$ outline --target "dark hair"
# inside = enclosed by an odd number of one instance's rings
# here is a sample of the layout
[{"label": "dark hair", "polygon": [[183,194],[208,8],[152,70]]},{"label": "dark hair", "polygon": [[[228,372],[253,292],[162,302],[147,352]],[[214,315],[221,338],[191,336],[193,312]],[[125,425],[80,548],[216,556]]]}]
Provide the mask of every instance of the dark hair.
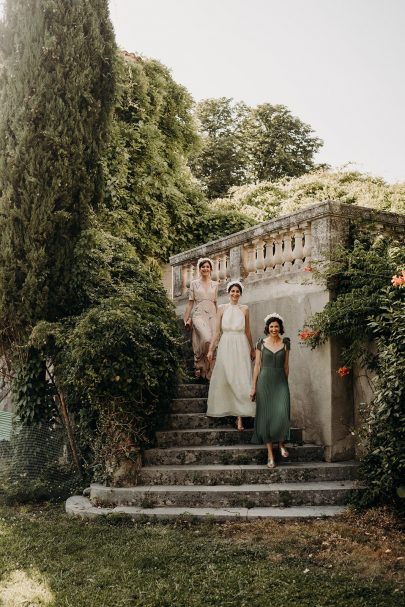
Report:
[{"label": "dark hair", "polygon": [[208,263],[210,266],[212,272],[213,268],[211,261],[207,259],[203,259],[198,265],[198,269],[199,269],[206,263]]},{"label": "dark hair", "polygon": [[233,287],[237,287],[239,290],[240,294],[242,294],[243,290],[240,284],[236,283],[238,282],[232,283],[232,282],[228,285],[227,290],[228,295]]},{"label": "dark hair", "polygon": [[276,317],[270,317],[266,322],[264,329],[264,332],[267,336],[269,333],[269,326],[272,322],[276,322],[279,324],[280,330],[280,335],[282,335],[284,334],[284,330],[283,321]]}]

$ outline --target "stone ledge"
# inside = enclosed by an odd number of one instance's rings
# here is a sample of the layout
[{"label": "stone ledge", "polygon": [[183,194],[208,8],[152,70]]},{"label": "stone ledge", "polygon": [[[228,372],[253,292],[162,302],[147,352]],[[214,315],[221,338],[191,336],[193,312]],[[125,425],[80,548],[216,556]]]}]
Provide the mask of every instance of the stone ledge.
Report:
[{"label": "stone ledge", "polygon": [[347,508],[343,506],[313,506],[282,508],[278,507],[256,508],[231,508],[227,509],[207,508],[177,508],[173,507],[151,508],[122,507],[108,508],[95,508],[88,499],[81,496],[73,496],[67,500],[65,508],[68,515],[84,519],[93,519],[117,515],[127,516],[133,520],[167,520],[181,518],[203,521],[220,521],[236,519],[241,520],[249,520],[269,518],[278,520],[291,519],[297,519],[320,518],[336,516],[345,512]]}]

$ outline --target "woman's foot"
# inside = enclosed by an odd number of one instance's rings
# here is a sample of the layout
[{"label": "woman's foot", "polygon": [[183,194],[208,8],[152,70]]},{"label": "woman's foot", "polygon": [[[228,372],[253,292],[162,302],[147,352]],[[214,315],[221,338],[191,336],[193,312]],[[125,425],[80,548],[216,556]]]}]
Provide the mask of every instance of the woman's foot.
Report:
[{"label": "woman's foot", "polygon": [[280,446],[280,451],[281,455],[283,458],[287,458],[289,457],[289,453],[285,447],[284,446]]},{"label": "woman's foot", "polygon": [[269,458],[267,462],[267,466],[270,470],[271,469],[275,468],[275,463],[273,458]]},{"label": "woman's foot", "polygon": [[244,427],[242,421],[242,420],[239,416],[237,419],[237,429],[239,432],[243,432],[244,431]]}]

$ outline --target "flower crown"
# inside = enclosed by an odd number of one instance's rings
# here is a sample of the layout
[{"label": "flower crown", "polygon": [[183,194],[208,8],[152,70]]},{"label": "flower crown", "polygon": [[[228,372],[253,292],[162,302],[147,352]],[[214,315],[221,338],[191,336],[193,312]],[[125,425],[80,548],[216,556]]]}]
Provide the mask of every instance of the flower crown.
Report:
[{"label": "flower crown", "polygon": [[243,288],[243,287],[240,281],[236,280],[232,280],[230,281],[229,281],[226,287],[227,294],[228,293],[229,293],[232,287],[236,285],[239,286],[241,292],[242,294]]},{"label": "flower crown", "polygon": [[211,268],[211,271],[214,267],[214,264],[212,260],[210,258],[206,257],[201,257],[203,258],[199,258],[197,262],[197,268],[199,271],[201,265],[206,262],[207,262],[210,264]]},{"label": "flower crown", "polygon": [[275,318],[279,320],[283,323],[284,323],[284,319],[278,313],[274,312],[269,314],[264,318],[265,325],[270,318]]}]

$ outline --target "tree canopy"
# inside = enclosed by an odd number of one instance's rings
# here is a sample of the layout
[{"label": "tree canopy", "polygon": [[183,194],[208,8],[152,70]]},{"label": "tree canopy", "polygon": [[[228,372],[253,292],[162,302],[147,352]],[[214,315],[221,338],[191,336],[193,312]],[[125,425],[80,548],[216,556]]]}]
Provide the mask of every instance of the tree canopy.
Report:
[{"label": "tree canopy", "polygon": [[223,97],[219,99],[208,99],[196,104],[195,114],[202,139],[202,144],[198,153],[192,158],[191,165],[193,172],[200,180],[207,195],[211,199],[225,195],[230,188],[244,184],[250,184],[265,180],[276,180],[282,177],[299,176],[314,169],[314,156],[321,146],[323,141],[313,135],[311,127],[296,117],[283,105],[262,104],[256,107],[250,107],[242,102],[236,103],[231,99]]}]

